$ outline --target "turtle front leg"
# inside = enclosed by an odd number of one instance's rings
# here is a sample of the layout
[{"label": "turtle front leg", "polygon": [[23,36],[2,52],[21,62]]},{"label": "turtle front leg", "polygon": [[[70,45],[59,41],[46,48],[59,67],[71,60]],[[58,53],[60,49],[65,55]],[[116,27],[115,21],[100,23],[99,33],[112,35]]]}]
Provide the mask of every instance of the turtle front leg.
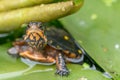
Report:
[{"label": "turtle front leg", "polygon": [[8,52],[7,50],[8,54],[15,58],[16,58],[20,57],[19,53],[22,51],[27,49],[27,46],[25,41],[21,39],[19,39],[14,42],[13,43],[13,47],[9,49],[8,48]]},{"label": "turtle front leg", "polygon": [[21,57],[19,56],[19,52],[17,48],[18,47],[13,47],[9,49],[8,49],[7,53],[13,57],[16,58]]},{"label": "turtle front leg", "polygon": [[69,75],[69,71],[66,66],[64,57],[62,53],[59,53],[56,57],[56,63],[57,69],[56,74],[60,75],[61,76],[68,76]]}]

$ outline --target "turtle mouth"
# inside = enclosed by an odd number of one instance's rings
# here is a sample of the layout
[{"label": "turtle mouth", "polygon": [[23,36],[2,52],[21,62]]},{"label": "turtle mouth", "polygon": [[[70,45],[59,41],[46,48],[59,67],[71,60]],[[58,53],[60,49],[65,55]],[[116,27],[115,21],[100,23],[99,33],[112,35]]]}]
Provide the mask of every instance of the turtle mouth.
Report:
[{"label": "turtle mouth", "polygon": [[43,43],[40,41],[30,40],[26,40],[26,41],[30,47],[38,49],[41,49],[42,48],[41,44]]}]

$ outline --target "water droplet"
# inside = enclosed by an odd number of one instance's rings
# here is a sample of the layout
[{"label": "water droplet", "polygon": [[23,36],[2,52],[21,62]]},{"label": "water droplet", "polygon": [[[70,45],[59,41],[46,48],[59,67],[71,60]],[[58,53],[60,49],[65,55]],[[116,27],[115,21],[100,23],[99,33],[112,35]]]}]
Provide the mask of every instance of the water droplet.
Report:
[{"label": "water droplet", "polygon": [[85,77],[82,77],[77,80],[89,80]]},{"label": "water droplet", "polygon": [[2,5],[0,5],[1,10],[3,8],[5,7]]},{"label": "water droplet", "polygon": [[86,24],[85,21],[82,20],[82,22],[81,20],[79,24],[82,26],[84,26]]},{"label": "water droplet", "polygon": [[20,3],[26,2],[24,0],[20,0]]},{"label": "water droplet", "polygon": [[97,14],[92,14],[91,17],[92,20],[98,19],[96,18],[98,17]]},{"label": "water droplet", "polygon": [[41,4],[40,7],[43,7],[44,5],[45,4]]},{"label": "water droplet", "polygon": [[119,44],[115,44],[115,48],[118,49],[120,48],[120,45]]},{"label": "water droplet", "polygon": [[106,6],[111,7],[113,3],[117,2],[117,0],[103,0],[103,2],[104,2]]},{"label": "water droplet", "polygon": [[65,11],[66,10],[64,6],[62,9],[62,11]]},{"label": "water droplet", "polygon": [[83,42],[82,40],[78,40],[78,41],[81,45]]}]

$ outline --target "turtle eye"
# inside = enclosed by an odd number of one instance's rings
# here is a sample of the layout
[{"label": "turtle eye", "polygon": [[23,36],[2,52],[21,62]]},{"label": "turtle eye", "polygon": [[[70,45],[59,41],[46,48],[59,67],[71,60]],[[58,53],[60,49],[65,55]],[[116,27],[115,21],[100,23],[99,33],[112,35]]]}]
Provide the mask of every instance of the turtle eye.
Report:
[{"label": "turtle eye", "polygon": [[43,26],[40,28],[43,30],[45,30],[45,27]]},{"label": "turtle eye", "polygon": [[31,24],[27,24],[27,28],[28,30],[31,26]]},{"label": "turtle eye", "polygon": [[42,22],[37,22],[37,25],[39,29],[44,30],[45,28]]},{"label": "turtle eye", "polygon": [[41,25],[38,26],[41,30],[43,26]]},{"label": "turtle eye", "polygon": [[45,30],[45,26],[40,25],[39,28],[40,29],[44,31]]},{"label": "turtle eye", "polygon": [[29,28],[35,23],[31,22],[27,25],[28,27]]},{"label": "turtle eye", "polygon": [[26,31],[30,28],[29,24],[27,24],[26,27],[25,31]]},{"label": "turtle eye", "polygon": [[30,28],[30,25],[28,23],[27,28]]}]

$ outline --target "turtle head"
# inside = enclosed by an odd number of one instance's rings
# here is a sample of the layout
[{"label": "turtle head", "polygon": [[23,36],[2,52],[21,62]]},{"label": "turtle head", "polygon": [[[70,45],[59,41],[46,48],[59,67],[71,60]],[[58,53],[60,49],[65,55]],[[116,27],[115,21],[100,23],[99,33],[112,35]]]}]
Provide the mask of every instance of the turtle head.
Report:
[{"label": "turtle head", "polygon": [[37,49],[40,50],[38,49],[43,49],[47,43],[47,39],[45,33],[45,28],[41,22],[30,22],[27,26],[26,33],[24,37],[24,39],[28,44],[30,46],[33,48]]}]

